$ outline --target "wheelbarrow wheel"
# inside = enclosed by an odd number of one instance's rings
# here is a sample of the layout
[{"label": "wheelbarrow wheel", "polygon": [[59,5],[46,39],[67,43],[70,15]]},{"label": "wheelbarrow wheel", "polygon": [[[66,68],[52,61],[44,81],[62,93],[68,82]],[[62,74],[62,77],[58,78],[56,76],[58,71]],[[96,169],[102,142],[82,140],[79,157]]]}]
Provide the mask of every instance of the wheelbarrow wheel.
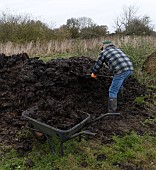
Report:
[{"label": "wheelbarrow wheel", "polygon": [[29,124],[29,127],[33,135],[36,139],[42,143],[46,143],[45,142],[47,139],[47,137],[42,133],[35,130],[32,124]]},{"label": "wheelbarrow wheel", "polygon": [[32,132],[34,136],[39,142],[44,143],[45,143],[45,142],[47,139],[45,135],[43,133],[32,130]]}]

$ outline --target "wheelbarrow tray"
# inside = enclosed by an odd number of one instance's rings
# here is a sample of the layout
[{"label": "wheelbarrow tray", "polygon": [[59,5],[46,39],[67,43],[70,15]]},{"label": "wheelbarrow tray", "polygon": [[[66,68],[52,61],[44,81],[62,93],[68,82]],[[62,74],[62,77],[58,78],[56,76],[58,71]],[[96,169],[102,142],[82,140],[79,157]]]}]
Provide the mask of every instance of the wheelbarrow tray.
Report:
[{"label": "wheelbarrow tray", "polygon": [[22,116],[26,118],[33,126],[33,128],[37,130],[38,131],[50,136],[54,136],[54,135],[62,139],[67,139],[73,135],[74,134],[81,130],[84,126],[90,119],[90,114],[81,111],[81,113],[87,114],[86,115],[87,117],[79,123],[74,126],[71,128],[67,130],[65,130],[59,129],[44,123],[30,117],[30,113],[33,114],[33,111],[34,113],[36,109],[37,111],[37,107],[32,107],[34,108],[31,108],[23,112],[22,111]]}]

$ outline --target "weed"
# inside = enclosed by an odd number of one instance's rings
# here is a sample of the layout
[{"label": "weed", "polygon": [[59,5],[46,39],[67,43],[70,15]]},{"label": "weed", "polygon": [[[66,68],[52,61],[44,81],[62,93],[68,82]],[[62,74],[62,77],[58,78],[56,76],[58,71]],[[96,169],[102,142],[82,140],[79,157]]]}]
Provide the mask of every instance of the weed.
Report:
[{"label": "weed", "polygon": [[142,96],[138,97],[136,97],[134,101],[135,103],[139,104],[143,104],[144,102],[144,97]]},{"label": "weed", "polygon": [[119,170],[121,165],[123,165],[127,162],[131,162],[135,167],[140,166],[143,168],[147,169],[147,166],[152,169],[156,168],[156,149],[152,149],[156,147],[156,139],[150,135],[146,134],[144,136],[140,136],[134,132],[127,134],[123,137],[113,136],[114,143],[106,146],[101,143],[100,141],[96,141],[92,140],[86,141],[84,138],[80,143],[75,140],[71,140],[64,144],[65,154],[63,157],[59,156],[59,145],[57,145],[58,141],[56,139],[54,142],[56,145],[56,154],[52,155],[49,148],[48,143],[43,144],[37,143],[33,143],[35,144],[32,151],[27,154],[23,157],[20,157],[16,151],[12,150],[4,155],[0,163],[1,170],[11,170],[15,169],[26,170],[28,169],[33,170],[57,170],[55,169],[64,170],[77,170],[81,169],[90,170]]}]

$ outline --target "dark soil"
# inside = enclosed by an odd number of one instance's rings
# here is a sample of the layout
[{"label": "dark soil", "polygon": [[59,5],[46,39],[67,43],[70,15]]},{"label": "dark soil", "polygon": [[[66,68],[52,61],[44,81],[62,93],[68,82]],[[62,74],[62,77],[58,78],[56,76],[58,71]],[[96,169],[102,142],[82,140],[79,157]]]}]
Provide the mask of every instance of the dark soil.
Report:
[{"label": "dark soil", "polygon": [[[67,59],[56,59],[45,63],[37,58],[30,58],[26,53],[20,54],[10,56],[0,55],[0,132],[0,143],[13,146],[23,142],[25,147],[27,143],[31,143],[30,139],[24,139],[19,137],[20,132],[26,128],[27,120],[22,117],[22,112],[32,107],[37,106],[38,108],[36,114],[30,116],[49,125],[62,129],[68,129],[77,124],[85,118],[84,115],[80,114],[79,110],[89,113],[93,119],[94,119],[107,111],[108,89],[111,82],[111,78],[99,77],[95,80],[89,76],[85,76],[85,74],[91,74],[90,70],[96,61],[88,57],[74,57]],[[149,117],[153,118],[153,112],[147,112],[146,108],[144,104],[139,104],[134,101],[136,97],[143,96],[149,93],[144,85],[141,85],[134,77],[130,77],[125,85],[124,97],[124,101],[118,104],[118,110],[121,114],[121,116],[112,117],[108,117],[92,124],[87,128],[93,132],[97,132],[99,136],[105,143],[110,142],[112,134],[116,133],[121,135],[125,133],[133,130],[140,134],[141,134],[147,131],[152,132],[155,136],[156,126],[143,126],[141,122],[142,122]],[[105,75],[110,76],[111,74],[104,66],[100,71],[99,75]]]}]

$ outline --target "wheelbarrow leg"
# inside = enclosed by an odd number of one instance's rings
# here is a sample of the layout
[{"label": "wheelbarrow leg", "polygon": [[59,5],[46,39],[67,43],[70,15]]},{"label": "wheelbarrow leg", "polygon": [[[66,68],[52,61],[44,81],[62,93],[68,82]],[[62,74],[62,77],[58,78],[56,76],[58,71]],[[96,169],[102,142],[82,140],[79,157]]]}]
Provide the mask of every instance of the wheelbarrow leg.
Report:
[{"label": "wheelbarrow leg", "polygon": [[61,156],[63,156],[64,155],[63,144],[65,141],[61,141],[60,144],[60,148]]},{"label": "wheelbarrow leg", "polygon": [[80,134],[79,137],[78,141],[81,142],[82,138],[82,136]]},{"label": "wheelbarrow leg", "polygon": [[[67,140],[70,140],[70,139],[63,140],[60,142],[60,152],[61,152],[61,156],[63,156],[64,154],[63,144],[64,144],[64,142],[66,142]],[[80,143],[82,139],[82,135],[78,135],[79,136],[79,139],[78,140]],[[72,138],[71,139],[72,139]]]},{"label": "wheelbarrow leg", "polygon": [[46,137],[50,148],[52,154],[54,155],[55,151],[50,140],[49,136],[45,134]]}]

